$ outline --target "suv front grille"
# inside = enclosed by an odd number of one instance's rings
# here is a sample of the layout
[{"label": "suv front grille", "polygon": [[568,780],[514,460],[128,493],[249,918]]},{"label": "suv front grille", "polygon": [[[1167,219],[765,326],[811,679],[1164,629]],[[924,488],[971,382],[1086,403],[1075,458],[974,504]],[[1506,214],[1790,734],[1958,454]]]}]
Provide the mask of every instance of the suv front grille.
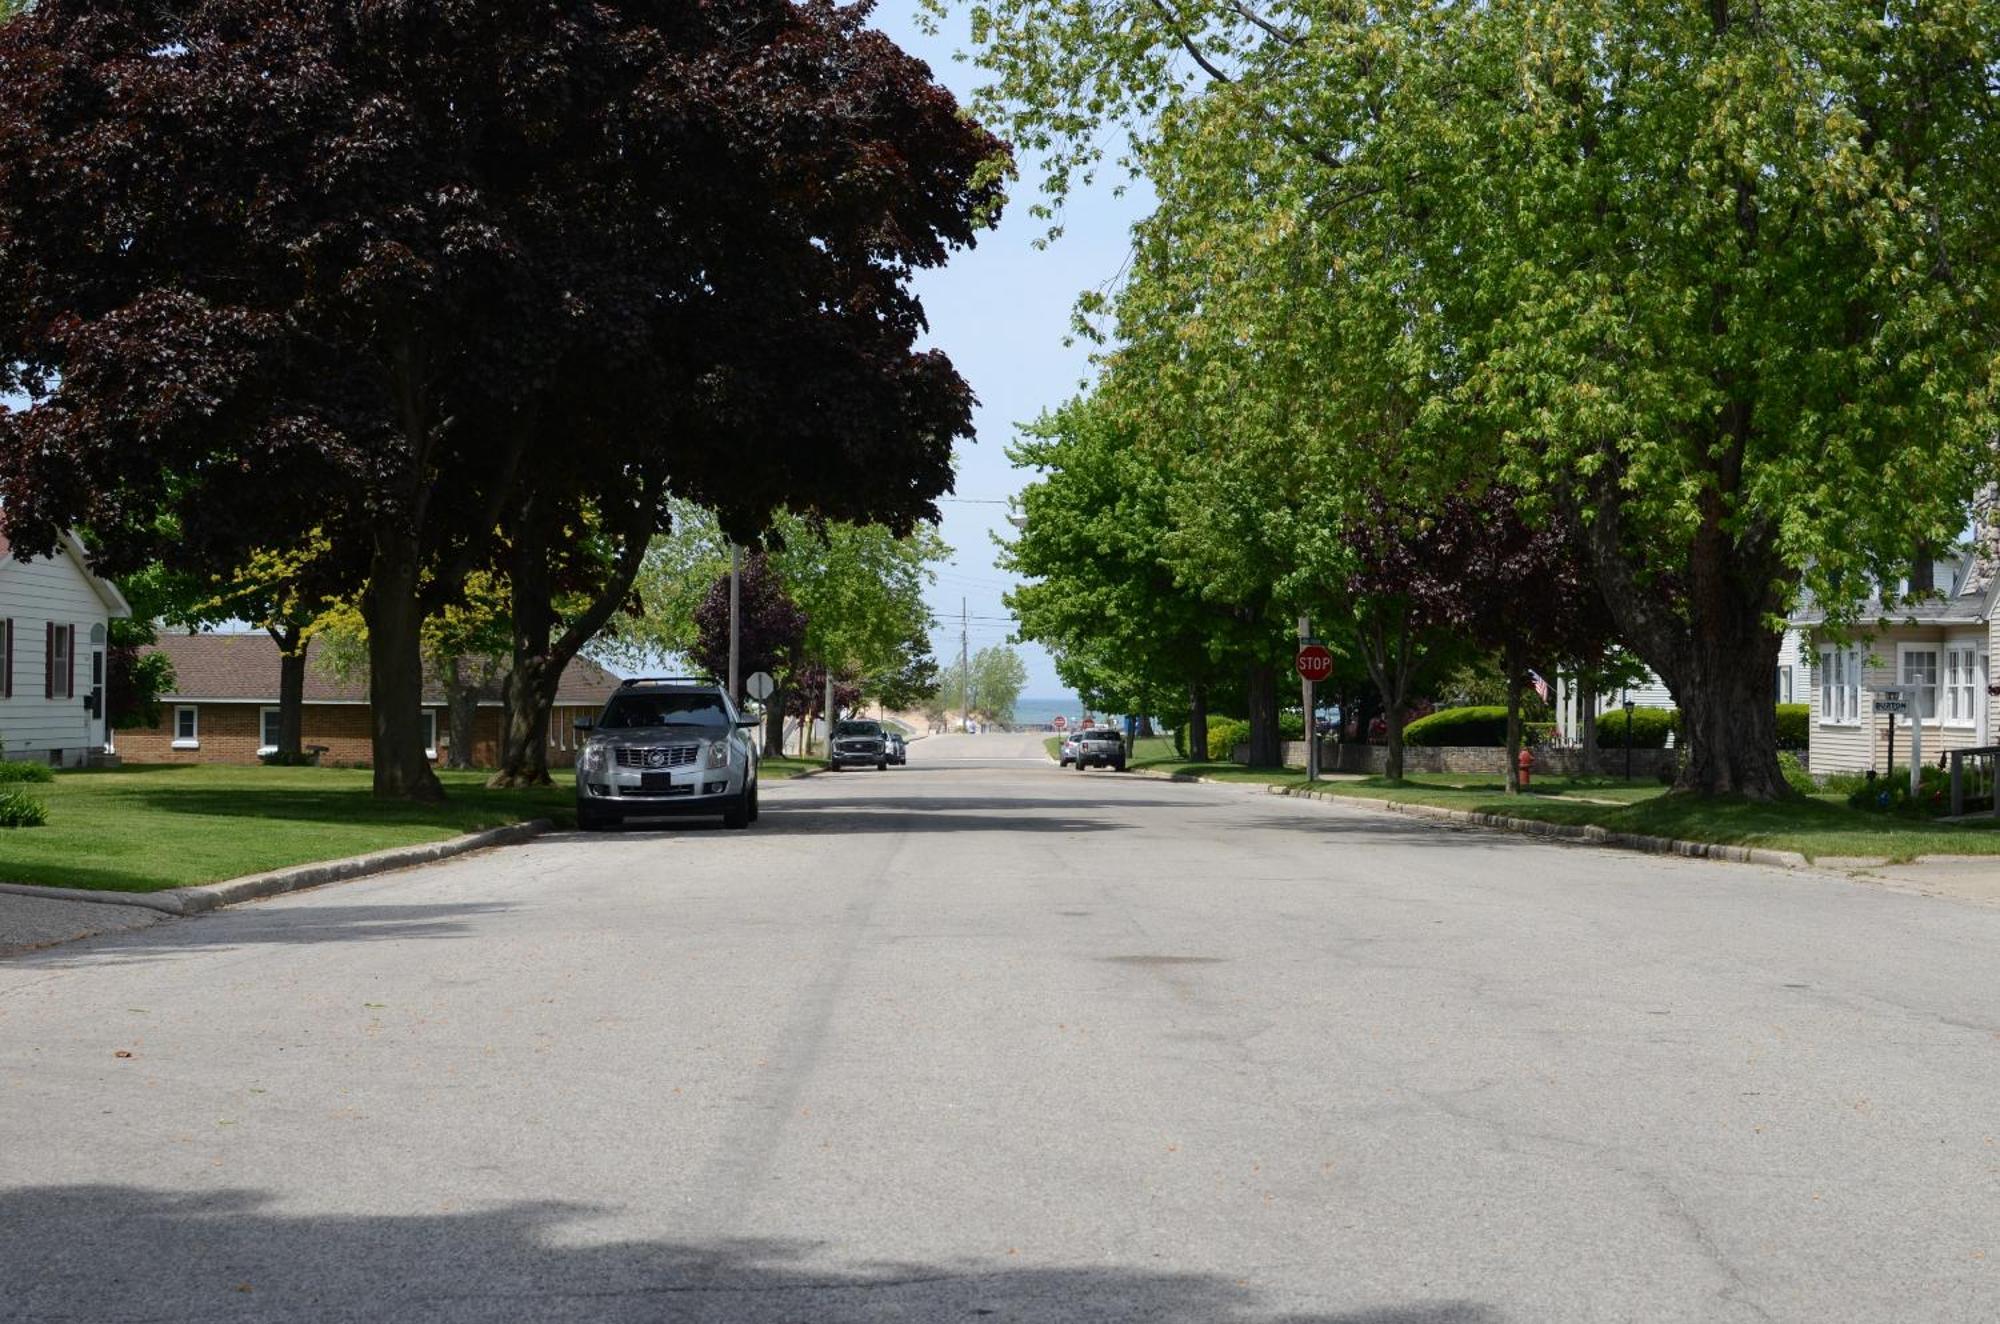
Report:
[{"label": "suv front grille", "polygon": [[690,766],[696,761],[700,748],[698,744],[645,747],[616,747],[615,754],[617,766],[629,769],[656,770]]}]

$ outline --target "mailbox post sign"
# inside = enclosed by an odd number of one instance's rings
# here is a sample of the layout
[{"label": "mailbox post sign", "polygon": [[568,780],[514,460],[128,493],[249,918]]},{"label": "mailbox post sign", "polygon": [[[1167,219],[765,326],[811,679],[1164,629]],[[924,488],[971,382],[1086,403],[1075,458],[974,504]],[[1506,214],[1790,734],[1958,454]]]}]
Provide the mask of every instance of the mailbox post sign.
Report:
[{"label": "mailbox post sign", "polygon": [[[1873,712],[1887,716],[1888,724],[1887,755],[1888,773],[1893,775],[1896,741],[1896,714],[1909,712],[1909,700],[1903,689],[1895,687],[1881,687],[1873,690]],[[1913,719],[1910,725],[1911,743],[1909,766],[1909,789],[1913,800],[1921,791],[1921,724]]]}]

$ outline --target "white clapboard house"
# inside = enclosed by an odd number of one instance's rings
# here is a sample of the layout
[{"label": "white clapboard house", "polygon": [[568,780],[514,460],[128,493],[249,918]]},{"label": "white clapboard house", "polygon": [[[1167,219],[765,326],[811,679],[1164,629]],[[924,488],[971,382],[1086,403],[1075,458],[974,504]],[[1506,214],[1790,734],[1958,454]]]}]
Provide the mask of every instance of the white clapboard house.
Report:
[{"label": "white clapboard house", "polygon": [[55,556],[17,560],[4,537],[0,537],[0,758],[46,761],[63,766],[82,766],[103,757],[109,744],[105,691],[110,619],[128,617],[131,611],[116,586],[92,573],[84,547],[74,536],[64,536]]}]

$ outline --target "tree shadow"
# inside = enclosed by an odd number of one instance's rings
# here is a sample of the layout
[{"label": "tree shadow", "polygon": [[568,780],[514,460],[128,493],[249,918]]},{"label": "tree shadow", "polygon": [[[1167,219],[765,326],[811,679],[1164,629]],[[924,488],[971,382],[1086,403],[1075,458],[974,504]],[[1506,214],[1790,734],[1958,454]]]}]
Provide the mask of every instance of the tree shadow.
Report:
[{"label": "tree shadow", "polygon": [[27,951],[10,958],[10,965],[42,965],[52,967],[111,964],[153,958],[178,952],[234,946],[289,945],[447,939],[469,936],[473,919],[512,908],[500,903],[447,903],[408,905],[327,905],[274,908],[248,904],[181,919],[172,919],[140,929],[103,932],[54,948]]},{"label": "tree shadow", "polygon": [[673,1321],[691,1324],[874,1324],[878,1321],[1148,1321],[1152,1324],[1502,1324],[1499,1312],[1464,1300],[1389,1303],[1323,1313],[1291,1311],[1235,1277],[1109,1267],[1039,1267],[1012,1262],[881,1262],[845,1258],[827,1244],[762,1240],[592,1240],[591,1222],[619,1211],[555,1202],[517,1203],[478,1211],[408,1215],[283,1213],[272,1195],[242,1190],[179,1194],[130,1186],[20,1187],[0,1194],[0,1319],[11,1321],[395,1321]]}]

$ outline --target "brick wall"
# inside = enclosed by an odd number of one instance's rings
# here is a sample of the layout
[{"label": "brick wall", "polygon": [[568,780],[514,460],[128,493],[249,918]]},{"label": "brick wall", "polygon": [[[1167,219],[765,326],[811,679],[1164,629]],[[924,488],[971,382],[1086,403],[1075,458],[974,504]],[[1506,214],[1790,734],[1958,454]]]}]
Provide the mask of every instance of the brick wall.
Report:
[{"label": "brick wall", "polygon": [[[163,705],[161,725],[115,732],[115,742],[121,760],[128,763],[208,763],[255,764],[260,743],[260,704],[197,703],[199,749],[172,749],[176,705]],[[372,762],[371,709],[365,704],[305,704],[302,713],[302,744],[325,747],[323,766],[361,766]],[[596,716],[596,708],[556,707],[551,716],[550,768],[566,768],[574,764],[576,740],[572,722]],[[478,767],[497,766],[502,716],[498,708],[482,708],[476,713],[473,764]],[[436,709],[440,754],[449,739],[449,724],[443,709]]]}]

